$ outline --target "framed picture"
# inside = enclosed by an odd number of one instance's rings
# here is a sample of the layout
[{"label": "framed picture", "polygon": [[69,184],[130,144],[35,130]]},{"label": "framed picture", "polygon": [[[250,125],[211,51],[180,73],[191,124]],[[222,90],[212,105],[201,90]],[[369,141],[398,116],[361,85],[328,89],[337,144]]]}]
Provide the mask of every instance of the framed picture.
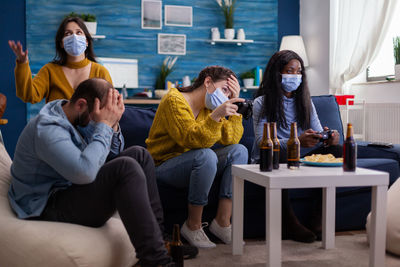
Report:
[{"label": "framed picture", "polygon": [[165,25],[170,26],[192,27],[192,8],[193,7],[189,6],[166,5],[165,5],[164,9],[165,19]]},{"label": "framed picture", "polygon": [[142,24],[142,29],[161,29],[162,27],[162,3],[161,1],[153,0],[142,0],[141,20]]},{"label": "framed picture", "polygon": [[163,34],[159,33],[158,36],[158,54],[182,55],[186,55],[186,35],[184,34]]}]

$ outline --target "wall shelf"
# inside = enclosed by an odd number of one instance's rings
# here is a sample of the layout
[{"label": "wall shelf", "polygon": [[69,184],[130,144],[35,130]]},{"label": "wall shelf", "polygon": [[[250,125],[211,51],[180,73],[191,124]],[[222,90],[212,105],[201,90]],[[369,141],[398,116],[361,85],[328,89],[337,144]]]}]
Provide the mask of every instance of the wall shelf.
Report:
[{"label": "wall shelf", "polygon": [[212,44],[210,45],[215,45],[217,43],[233,43],[239,45],[237,46],[241,46],[244,43],[252,43],[255,41],[253,40],[242,40],[234,39],[230,40],[226,39],[213,39],[208,41]]},{"label": "wall shelf", "polygon": [[91,37],[94,39],[104,39],[107,37],[104,35],[92,35]]},{"label": "wall shelf", "polygon": [[242,90],[243,92],[247,92],[249,90],[256,90],[260,87],[258,86],[250,86],[248,87],[243,87]]}]

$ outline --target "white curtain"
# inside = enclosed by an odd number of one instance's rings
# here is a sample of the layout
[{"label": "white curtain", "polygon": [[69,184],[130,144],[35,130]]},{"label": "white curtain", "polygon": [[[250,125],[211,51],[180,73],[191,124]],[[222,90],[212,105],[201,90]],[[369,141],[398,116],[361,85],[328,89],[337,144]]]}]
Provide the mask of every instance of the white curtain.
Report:
[{"label": "white curtain", "polygon": [[365,70],[368,66],[375,58],[387,33],[392,19],[395,15],[396,6],[398,5],[399,0],[331,0],[331,20],[330,79],[330,93],[337,94],[342,94],[344,89],[349,85],[345,83],[350,80]]}]

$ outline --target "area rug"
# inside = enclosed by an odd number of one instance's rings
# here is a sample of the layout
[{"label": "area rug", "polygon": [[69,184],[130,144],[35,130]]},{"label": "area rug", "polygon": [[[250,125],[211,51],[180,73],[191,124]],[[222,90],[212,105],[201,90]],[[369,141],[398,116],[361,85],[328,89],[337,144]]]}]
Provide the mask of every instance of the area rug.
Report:
[{"label": "area rug", "polygon": [[[336,236],[334,249],[326,250],[322,248],[322,242],[316,242],[307,244],[286,240],[282,241],[282,267],[289,267],[358,267],[369,266],[369,248],[366,239],[365,233],[361,234]],[[265,265],[266,261],[265,242],[257,240],[246,240],[243,256],[232,256],[231,250],[231,246],[217,243],[217,247],[213,249],[201,249],[197,258],[184,261],[185,267],[216,266],[222,267],[239,266],[260,267]],[[400,266],[400,257],[386,253],[386,267],[396,267]]]}]

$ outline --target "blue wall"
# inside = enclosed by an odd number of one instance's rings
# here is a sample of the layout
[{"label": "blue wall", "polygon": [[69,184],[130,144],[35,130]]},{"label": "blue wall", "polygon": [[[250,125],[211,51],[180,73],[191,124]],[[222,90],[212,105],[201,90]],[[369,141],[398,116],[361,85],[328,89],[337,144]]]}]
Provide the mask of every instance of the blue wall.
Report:
[{"label": "blue wall", "polygon": [[244,28],[247,38],[256,42],[240,46],[233,44],[220,44],[213,46],[209,43],[211,27],[219,27],[222,34],[223,30],[224,20],[221,10],[214,0],[195,0],[191,1],[173,0],[163,0],[162,5],[176,5],[185,4],[193,7],[193,27],[176,27],[163,25],[162,30],[149,30],[141,29],[141,0],[128,1],[106,0],[101,1],[95,0],[89,1],[71,0],[66,3],[62,0],[27,0],[27,39],[28,47],[31,53],[31,66],[34,73],[54,57],[54,37],[58,26],[63,17],[71,11],[79,13],[92,13],[97,16],[98,24],[98,34],[106,35],[107,38],[95,41],[95,51],[98,56],[109,57],[136,58],[139,62],[139,87],[154,87],[155,80],[165,56],[157,54],[157,33],[163,33],[186,34],[186,55],[180,56],[177,62],[175,71],[168,77],[173,80],[180,80],[184,75],[188,75],[192,78],[196,76],[202,68],[208,65],[222,65],[230,68],[238,74],[259,65],[264,66],[271,55],[277,50],[278,34],[278,0],[257,0],[237,1],[237,6],[235,14],[235,28]]},{"label": "blue wall", "polygon": [[[139,0],[129,1],[114,1],[110,0],[100,1],[93,0],[81,1],[71,0],[67,2],[61,1],[27,0],[27,27],[28,45],[33,72],[37,71],[42,66],[54,57],[54,35],[59,23],[63,16],[70,11],[95,13],[99,19],[98,34],[104,34],[108,38],[95,41],[95,51],[98,56],[135,58],[139,59],[139,86],[143,87],[152,86],[159,67],[165,55],[157,55],[157,33],[180,33],[187,34],[187,55],[178,59],[176,71],[171,74],[170,79],[180,79],[184,75],[195,76],[204,66],[212,64],[220,64],[231,68],[238,74],[257,65],[264,67],[270,57],[279,46],[281,35],[299,34],[299,0],[238,0],[238,5],[235,17],[235,28],[245,28],[246,38],[255,40],[255,44],[247,44],[240,47],[232,45],[221,45],[211,46],[207,41],[210,37],[210,28],[217,26],[223,31],[223,19],[220,11],[213,0],[207,1],[202,0],[190,1],[164,0],[163,5],[168,4],[177,5],[184,4],[193,6],[194,27],[190,28],[174,27],[163,25],[163,30],[141,30],[140,25],[141,12]],[[0,73],[1,80],[7,85],[6,89],[9,102],[14,101],[13,108],[8,107],[6,115],[11,119],[10,113],[12,112],[15,125],[10,124],[2,128],[6,143],[9,150],[13,155],[16,139],[25,124],[25,107],[15,96],[15,89],[13,73],[14,57],[6,42],[9,38],[23,40],[25,36],[24,25],[24,1],[19,0],[7,5],[2,16],[3,25],[10,25],[6,32],[2,30],[1,55],[8,58],[7,71]]]},{"label": "blue wall", "polygon": [[0,92],[7,96],[7,108],[3,117],[8,119],[9,123],[6,125],[1,125],[0,128],[2,132],[6,148],[12,158],[13,156],[15,147],[18,138],[25,125],[26,106],[20,99],[16,97],[15,90],[14,70],[15,62],[15,57],[8,45],[8,40],[20,40],[25,45],[25,0],[14,0],[12,1],[4,1],[0,10],[0,23],[1,27],[0,42],[0,64],[1,68],[0,75]]}]

